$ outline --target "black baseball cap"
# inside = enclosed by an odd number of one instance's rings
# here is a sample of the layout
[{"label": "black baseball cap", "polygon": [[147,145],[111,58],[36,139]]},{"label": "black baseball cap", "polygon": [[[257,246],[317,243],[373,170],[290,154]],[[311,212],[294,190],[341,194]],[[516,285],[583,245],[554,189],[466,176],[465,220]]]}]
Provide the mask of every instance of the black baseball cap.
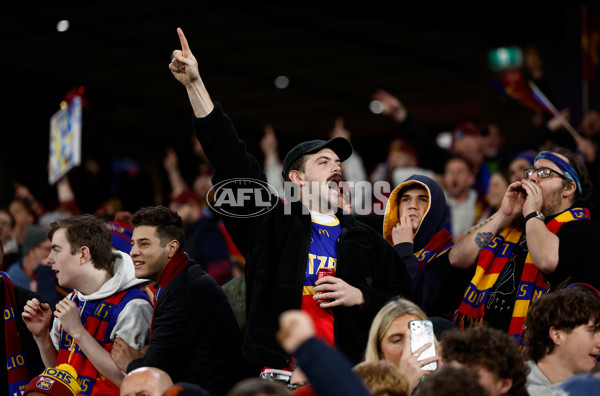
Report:
[{"label": "black baseball cap", "polygon": [[352,154],[353,150],[351,143],[346,139],[342,137],[336,137],[327,141],[321,140],[313,140],[300,143],[291,149],[287,154],[284,160],[282,176],[285,178],[291,167],[294,162],[303,155],[315,153],[325,148],[329,148],[336,154],[342,162],[349,158]]}]

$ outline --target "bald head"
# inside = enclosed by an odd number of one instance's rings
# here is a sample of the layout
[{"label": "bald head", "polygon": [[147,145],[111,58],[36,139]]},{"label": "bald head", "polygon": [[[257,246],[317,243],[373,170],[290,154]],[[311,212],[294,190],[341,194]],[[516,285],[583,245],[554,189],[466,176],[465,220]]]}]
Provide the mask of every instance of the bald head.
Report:
[{"label": "bald head", "polygon": [[120,396],[139,396],[143,395],[152,396],[161,396],[167,389],[173,385],[172,379],[165,371],[152,367],[142,367],[130,372],[123,380],[120,387]]}]

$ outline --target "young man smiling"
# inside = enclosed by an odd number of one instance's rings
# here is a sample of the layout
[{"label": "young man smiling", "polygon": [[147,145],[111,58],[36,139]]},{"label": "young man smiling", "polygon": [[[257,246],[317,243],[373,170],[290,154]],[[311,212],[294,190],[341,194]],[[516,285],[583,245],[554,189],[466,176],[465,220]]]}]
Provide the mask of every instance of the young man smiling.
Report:
[{"label": "young man smiling", "polygon": [[553,390],[559,387],[564,380],[578,374],[588,373],[596,366],[600,356],[600,293],[594,288],[586,284],[572,284],[564,289],[543,296],[532,304],[527,314],[526,321],[526,335],[527,354],[530,359],[527,364],[531,370],[527,378],[527,386],[530,396],[539,396],[552,394]]},{"label": "young man smiling", "polygon": [[214,396],[224,395],[242,377],[241,364],[241,338],[238,326],[229,303],[223,291],[213,278],[205,272],[199,264],[190,259],[181,248],[185,239],[185,224],[177,213],[163,206],[140,208],[131,219],[133,227],[131,255],[134,263],[136,277],[153,280],[154,303],[149,348],[145,351],[138,351],[128,345],[126,341],[116,338],[111,355],[120,369],[128,372],[144,366],[156,367],[167,372],[174,382],[186,381],[200,385]]},{"label": "young man smiling", "polygon": [[[395,295],[410,295],[410,278],[400,258],[376,231],[339,210],[339,184],[342,180],[341,163],[352,154],[352,146],[348,140],[338,137],[328,141],[313,140],[300,143],[290,150],[284,159],[283,174],[288,186],[297,187],[298,196],[286,196],[286,205],[273,198],[271,210],[256,217],[258,203],[246,199],[242,208],[226,207],[238,216],[223,217],[226,229],[246,260],[246,304],[247,324],[244,336],[243,354],[256,370],[290,368],[292,357],[281,348],[274,336],[278,329],[278,316],[288,309],[301,309],[310,314],[317,328],[317,336],[326,340],[355,362],[361,361],[371,321],[381,306]],[[193,122],[194,131],[215,171],[213,177],[214,184],[235,180],[257,180],[265,182],[266,178],[256,159],[247,152],[245,143],[239,138],[231,121],[218,102],[213,103],[199,74],[197,62],[182,31],[178,30],[182,50],[174,51],[170,69],[176,79],[185,86],[194,113]],[[317,281],[317,273],[320,268],[335,269],[335,276],[325,276]],[[230,187],[234,193],[239,184],[231,183]]]}]

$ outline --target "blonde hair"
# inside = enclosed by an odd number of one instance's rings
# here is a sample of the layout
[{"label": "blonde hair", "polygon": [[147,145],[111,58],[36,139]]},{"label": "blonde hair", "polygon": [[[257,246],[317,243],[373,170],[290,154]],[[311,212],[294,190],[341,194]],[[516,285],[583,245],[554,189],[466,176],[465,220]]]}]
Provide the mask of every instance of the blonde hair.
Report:
[{"label": "blonde hair", "polygon": [[379,311],[373,320],[369,332],[365,354],[365,361],[375,361],[383,359],[383,355],[381,349],[381,342],[385,333],[393,321],[397,318],[405,315],[412,314],[418,317],[422,320],[428,320],[427,316],[414,302],[402,297],[396,297],[385,304]]}]

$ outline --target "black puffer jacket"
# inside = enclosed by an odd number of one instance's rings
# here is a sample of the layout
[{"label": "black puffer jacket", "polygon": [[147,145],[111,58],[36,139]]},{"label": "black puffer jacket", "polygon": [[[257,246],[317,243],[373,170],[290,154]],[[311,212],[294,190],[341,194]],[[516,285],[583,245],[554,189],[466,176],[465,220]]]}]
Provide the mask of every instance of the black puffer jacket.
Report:
[{"label": "black puffer jacket", "polygon": [[[281,313],[290,309],[300,309],[302,292],[311,235],[311,218],[306,208],[299,201],[284,206],[280,200],[272,198],[273,209],[259,216],[244,218],[224,216],[224,222],[229,234],[245,258],[247,324],[244,336],[243,352],[246,359],[259,367],[263,365],[276,368],[285,367],[289,362],[290,358],[277,343],[275,335],[279,327],[278,318]],[[354,362],[361,361],[372,320],[380,308],[391,298],[399,295],[410,296],[410,277],[401,259],[379,233],[369,226],[340,211],[337,214],[343,229],[338,241],[336,276],[362,291],[366,303],[360,307],[334,307],[334,327],[336,347]],[[215,109],[206,117],[201,119],[193,118],[194,131],[215,171],[213,178],[213,184],[237,178],[250,178],[266,182],[265,175],[255,158],[247,152],[245,143],[240,140],[230,119],[223,111],[219,103],[215,103]],[[256,210],[249,201],[245,201],[245,207],[239,213],[250,213]]]}]

